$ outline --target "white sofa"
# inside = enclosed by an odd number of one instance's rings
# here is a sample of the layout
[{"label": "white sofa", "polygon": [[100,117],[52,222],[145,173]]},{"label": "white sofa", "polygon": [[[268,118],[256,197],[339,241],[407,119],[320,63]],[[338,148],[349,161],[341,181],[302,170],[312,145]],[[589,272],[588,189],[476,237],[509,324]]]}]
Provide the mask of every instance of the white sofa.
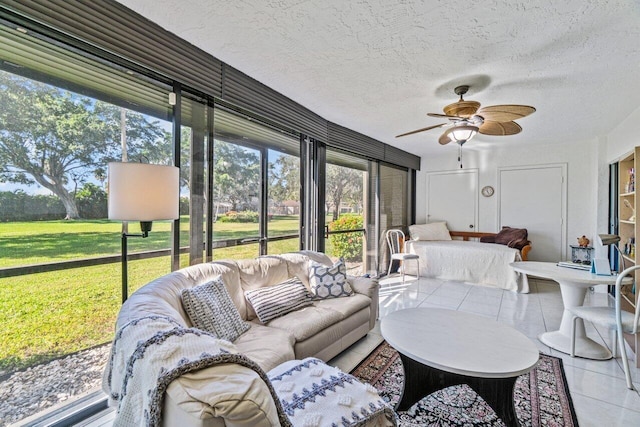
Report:
[{"label": "white sofa", "polygon": [[[279,256],[266,256],[248,260],[211,262],[192,266],[170,273],[147,284],[134,293],[121,308],[117,320],[116,331],[136,319],[152,316],[163,316],[185,328],[193,326],[181,303],[181,290],[204,283],[220,276],[241,317],[252,326],[233,343],[238,352],[252,360],[266,372],[287,361],[313,356],[326,361],[332,358],[364,336],[373,328],[377,317],[378,297],[378,285],[376,280],[364,277],[347,277],[354,292],[352,296],[315,301],[312,305],[273,320],[264,325],[257,320],[255,313],[244,297],[244,291],[274,285],[297,275],[308,287],[308,271],[310,259],[331,266],[331,261],[325,254],[303,251]],[[256,371],[232,362],[208,367],[180,376],[169,384],[163,397],[162,426],[226,426],[241,427],[278,425],[278,409],[272,397],[273,389]],[[393,425],[386,417],[379,417],[366,425]]]}]

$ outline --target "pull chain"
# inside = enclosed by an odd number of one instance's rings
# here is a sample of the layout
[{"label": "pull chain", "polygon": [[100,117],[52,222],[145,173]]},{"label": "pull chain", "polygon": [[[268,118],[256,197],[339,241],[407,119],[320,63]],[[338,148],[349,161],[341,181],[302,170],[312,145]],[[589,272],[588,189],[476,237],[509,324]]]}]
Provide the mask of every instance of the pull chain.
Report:
[{"label": "pull chain", "polygon": [[462,145],[459,145],[459,149],[458,160],[461,169],[463,168],[462,159]]}]

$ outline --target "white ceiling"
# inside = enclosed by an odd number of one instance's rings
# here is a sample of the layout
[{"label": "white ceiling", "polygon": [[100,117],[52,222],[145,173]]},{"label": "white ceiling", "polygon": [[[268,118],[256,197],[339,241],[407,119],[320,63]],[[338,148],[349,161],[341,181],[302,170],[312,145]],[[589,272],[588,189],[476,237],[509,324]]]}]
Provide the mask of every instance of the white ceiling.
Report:
[{"label": "white ceiling", "polygon": [[498,104],[522,104],[536,106],[537,112],[518,121],[524,129],[519,135],[501,137],[479,136],[465,146],[485,147],[586,141],[605,135],[640,105],[640,2],[636,0],[489,0],[485,1],[453,0],[253,0],[117,0],[184,39],[321,115],[326,119],[421,156],[456,147],[438,145],[439,129],[397,139],[396,134],[440,123],[439,119],[427,117],[426,112],[441,112],[442,107],[457,100],[452,88],[460,84],[472,85],[465,99],[479,101],[484,106]]}]

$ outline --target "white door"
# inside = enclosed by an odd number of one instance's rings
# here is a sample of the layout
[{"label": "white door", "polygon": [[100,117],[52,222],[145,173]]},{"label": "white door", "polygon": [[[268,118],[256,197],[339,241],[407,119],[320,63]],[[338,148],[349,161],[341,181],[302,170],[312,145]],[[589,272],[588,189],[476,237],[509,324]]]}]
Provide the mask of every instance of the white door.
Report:
[{"label": "white door", "polygon": [[499,199],[498,222],[499,228],[506,226],[528,229],[529,239],[532,243],[532,249],[529,255],[529,260],[555,262],[566,259],[566,164],[508,168],[499,168]]},{"label": "white door", "polygon": [[478,174],[478,169],[472,169],[461,171],[439,172],[427,174],[427,222],[447,221],[448,230],[461,231],[475,231],[477,222]]}]

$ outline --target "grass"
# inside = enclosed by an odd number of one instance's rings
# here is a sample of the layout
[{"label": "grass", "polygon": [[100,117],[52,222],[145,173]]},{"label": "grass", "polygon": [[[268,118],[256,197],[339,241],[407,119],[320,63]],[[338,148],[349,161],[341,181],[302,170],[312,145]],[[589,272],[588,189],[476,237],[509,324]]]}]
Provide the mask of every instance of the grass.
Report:
[{"label": "grass", "polygon": [[[110,341],[114,332],[114,324],[121,300],[120,263],[103,265],[0,279],[0,374],[9,372]],[[120,223],[105,221],[43,221],[29,222],[0,223],[0,267],[15,266],[104,255],[118,254],[120,250]],[[153,279],[170,271],[170,257],[161,257],[129,262],[129,283],[131,292]],[[130,239],[129,252],[167,248],[169,244],[170,223],[156,223],[148,239]],[[257,224],[217,223],[213,226],[215,239],[248,237],[257,235]],[[258,255],[258,244],[251,244],[214,250],[214,258],[251,258]],[[270,235],[297,234],[299,230],[297,217],[276,217],[269,224]],[[298,239],[269,242],[268,253],[283,253],[298,250]],[[181,218],[181,243],[186,246],[188,241],[188,218]],[[182,254],[180,266],[188,266],[188,255]]]}]

